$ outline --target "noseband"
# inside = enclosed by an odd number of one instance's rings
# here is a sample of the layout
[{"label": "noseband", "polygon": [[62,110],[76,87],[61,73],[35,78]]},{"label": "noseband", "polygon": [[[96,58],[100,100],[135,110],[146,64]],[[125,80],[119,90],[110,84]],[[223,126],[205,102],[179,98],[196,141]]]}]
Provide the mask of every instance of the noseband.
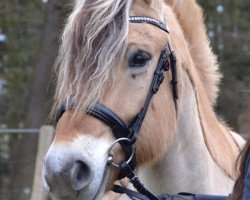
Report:
[{"label": "noseband", "polygon": [[[120,144],[125,154],[125,160],[119,164],[115,164],[113,156],[111,153],[108,159],[108,164],[112,165],[119,168],[120,170],[118,177],[118,180],[127,177],[129,178],[131,183],[132,183],[139,193],[129,190],[120,186],[115,185],[112,191],[119,193],[125,193],[132,198],[135,197],[139,199],[148,200],[159,200],[159,198],[154,195],[150,192],[141,184],[139,180],[136,176],[134,172],[136,168],[136,161],[134,144],[135,144],[139,135],[142,124],[144,120],[149,107],[151,101],[154,95],[158,91],[160,86],[164,79],[164,72],[169,70],[171,67],[172,76],[172,80],[171,82],[172,86],[173,98],[176,104],[178,97],[177,81],[176,64],[176,57],[174,52],[169,43],[162,49],[160,57],[156,69],[153,76],[149,91],[144,104],[139,113],[127,124],[115,113],[104,105],[100,103],[95,104],[92,108],[87,111],[87,115],[88,114],[98,119],[104,123],[111,128],[114,136],[117,139],[110,148],[110,152],[115,144],[118,143]],[[159,28],[167,33],[170,33],[167,25],[155,19],[148,17],[134,16],[129,18],[129,23],[147,23],[155,26]],[[64,105],[61,109],[60,117],[66,109]]]}]

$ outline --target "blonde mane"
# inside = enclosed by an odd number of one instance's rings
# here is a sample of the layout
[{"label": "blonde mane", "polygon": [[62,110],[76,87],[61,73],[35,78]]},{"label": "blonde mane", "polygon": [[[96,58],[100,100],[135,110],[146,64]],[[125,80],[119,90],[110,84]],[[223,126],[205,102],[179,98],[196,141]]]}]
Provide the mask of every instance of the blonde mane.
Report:
[{"label": "blonde mane", "polygon": [[166,3],[172,6],[173,10],[176,14],[178,20],[182,28],[187,43],[189,48],[190,53],[204,88],[207,96],[211,105],[214,106],[217,99],[219,88],[219,84],[223,75],[219,72],[219,68],[216,55],[212,51],[210,46],[210,42],[206,33],[206,27],[204,21],[203,14],[203,10],[199,6],[194,0],[187,0],[183,1],[179,0],[165,0]]},{"label": "blonde mane", "polygon": [[[59,106],[66,101],[66,111],[57,122],[54,141],[44,159],[43,181],[46,188],[50,191],[53,198],[58,199],[101,199],[105,192],[109,192],[120,170],[112,166],[112,162],[117,164],[126,159],[125,149],[111,145],[122,141],[115,141],[117,135],[113,132],[119,132],[124,136],[130,138],[117,124],[125,124],[137,126],[137,118],[142,124],[137,143],[126,140],[131,146],[135,145],[138,176],[149,190],[158,195],[166,192],[173,194],[182,191],[194,193],[223,195],[229,192],[237,176],[234,165],[244,141],[232,135],[231,130],[217,118],[214,108],[218,90],[218,84],[221,76],[219,72],[216,57],[212,52],[206,32],[203,20],[202,12],[196,0],[77,0],[66,24],[62,38],[62,42],[55,69],[58,77],[53,114],[57,114]],[[152,93],[151,89],[160,81],[161,75],[156,69],[163,66],[161,52],[167,42],[173,48],[177,59],[176,71],[178,82],[179,99],[175,102],[171,81],[175,72],[173,64],[168,71],[164,73],[165,78],[157,94],[153,97],[144,120],[139,120],[144,110],[142,105],[147,105]],[[169,26],[169,35],[150,23],[139,24],[129,23],[129,16],[148,16],[165,23]],[[97,110],[97,114],[90,113],[86,114],[87,110],[97,103],[104,103],[108,108],[104,110]],[[72,98],[74,102],[74,108],[70,109]],[[115,117],[119,122],[113,123]],[[107,199],[114,199],[107,195]]]},{"label": "blonde mane", "polygon": [[202,13],[202,10],[194,0],[187,0],[183,1],[179,0],[164,0],[170,5],[171,5],[176,15],[182,29],[184,37],[185,37],[193,64],[190,63],[186,66],[188,74],[196,94],[196,98],[200,121],[206,145],[212,157],[217,164],[219,166],[224,170],[227,175],[236,180],[235,167],[235,162],[240,151],[240,147],[235,140],[232,135],[229,128],[225,124],[218,120],[213,108],[216,101],[218,92],[219,90],[218,85],[220,81],[221,75],[217,64],[216,57],[213,53],[207,36]]},{"label": "blonde mane", "polygon": [[80,0],[82,1],[77,1],[72,12],[67,21],[62,37],[62,42],[55,67],[56,74],[58,78],[53,113],[55,114],[62,102],[67,102],[66,107],[69,107],[69,102],[72,97],[77,100],[74,108],[78,111],[85,112],[87,108],[94,104],[101,97],[103,92],[112,81],[112,71],[119,61],[119,57],[122,57],[126,49],[128,30],[128,20],[131,1],[115,0],[98,0],[94,1],[88,0]]}]

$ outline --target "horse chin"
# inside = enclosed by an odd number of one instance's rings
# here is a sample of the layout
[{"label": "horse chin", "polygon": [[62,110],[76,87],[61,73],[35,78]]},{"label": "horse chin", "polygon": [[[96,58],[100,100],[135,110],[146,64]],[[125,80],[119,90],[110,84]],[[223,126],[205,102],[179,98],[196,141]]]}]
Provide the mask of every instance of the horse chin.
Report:
[{"label": "horse chin", "polygon": [[110,171],[108,165],[105,169],[100,182],[99,186],[96,186],[97,189],[96,190],[94,189],[96,191],[90,194],[86,194],[89,192],[86,193],[86,189],[79,192],[78,198],[75,200],[86,200],[84,199],[93,200],[98,200],[102,199],[105,194],[106,193],[108,192],[107,189],[108,188],[110,187],[107,187],[107,181],[108,183],[107,179]]}]

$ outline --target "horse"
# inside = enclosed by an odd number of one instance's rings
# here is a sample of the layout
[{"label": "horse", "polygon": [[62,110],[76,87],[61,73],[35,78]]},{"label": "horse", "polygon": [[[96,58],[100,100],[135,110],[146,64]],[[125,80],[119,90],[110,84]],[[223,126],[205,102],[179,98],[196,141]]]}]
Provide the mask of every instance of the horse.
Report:
[{"label": "horse", "polygon": [[[132,188],[127,178],[121,174],[123,163],[125,168],[129,165],[134,176],[138,177],[147,189],[155,195],[166,193],[174,194],[181,192],[226,195],[230,193],[237,176],[235,169],[235,161],[245,141],[217,117],[214,108],[218,94],[221,76],[216,57],[212,52],[204,23],[202,9],[195,0],[88,0],[76,0],[71,13],[68,18],[62,35],[61,44],[55,70],[57,78],[54,107],[52,113],[58,116],[54,139],[44,159],[43,178],[44,186],[51,194],[53,199],[81,200],[86,199],[127,199],[126,195],[115,194],[111,191],[115,182],[125,187]],[[124,134],[130,134],[127,138]]]}]

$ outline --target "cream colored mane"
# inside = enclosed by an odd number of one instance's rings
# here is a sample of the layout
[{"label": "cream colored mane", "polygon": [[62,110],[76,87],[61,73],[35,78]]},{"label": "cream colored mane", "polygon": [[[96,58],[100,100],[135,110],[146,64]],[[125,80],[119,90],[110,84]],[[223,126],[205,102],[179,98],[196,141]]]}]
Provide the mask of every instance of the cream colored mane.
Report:
[{"label": "cream colored mane", "polygon": [[203,11],[196,2],[195,0],[165,0],[166,3],[172,6],[173,10],[174,11],[183,31],[192,58],[204,88],[207,96],[212,106],[216,103],[217,95],[218,97],[219,86],[218,86],[222,77],[221,72],[220,74],[219,67],[217,61],[217,57],[212,51],[208,37],[206,31],[206,27],[204,21],[203,15]]},{"label": "cream colored mane", "polygon": [[226,174],[236,180],[235,169],[235,162],[240,151],[240,147],[239,146],[233,137],[229,128],[217,118],[213,107],[216,101],[219,89],[218,85],[220,81],[221,77],[218,66],[216,57],[213,53],[208,39],[204,22],[202,10],[198,5],[195,0],[165,0],[166,3],[172,6],[180,25],[187,44],[192,61],[186,61],[188,62],[183,64],[184,69],[185,67],[190,78],[195,91],[201,125],[203,131],[205,142],[210,153],[215,162],[224,170]]},{"label": "cream colored mane", "polygon": [[128,18],[130,6],[130,1],[116,0],[118,1],[110,0],[81,0],[76,2],[73,10],[67,21],[62,37],[62,42],[56,64],[55,70],[58,77],[55,98],[54,112],[56,112],[61,103],[65,101],[69,102],[70,98],[74,97],[76,100],[76,110],[82,113],[89,107],[95,103],[103,94],[103,92],[112,81],[112,69],[114,70],[119,61],[119,57],[122,57],[126,49],[128,30]]}]

